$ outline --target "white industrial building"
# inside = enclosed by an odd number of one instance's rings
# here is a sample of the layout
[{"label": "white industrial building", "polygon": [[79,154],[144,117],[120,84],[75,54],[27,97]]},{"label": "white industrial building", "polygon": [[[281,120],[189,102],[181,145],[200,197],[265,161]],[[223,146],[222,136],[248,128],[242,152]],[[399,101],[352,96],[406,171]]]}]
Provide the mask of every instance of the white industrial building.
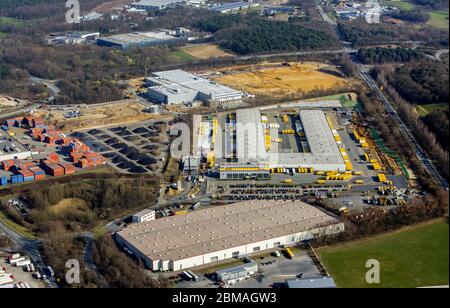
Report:
[{"label": "white industrial building", "polygon": [[3,130],[0,130],[0,162],[8,160],[15,160],[13,159],[23,160],[27,159],[32,156],[32,152],[28,149],[27,149],[21,144],[15,140],[11,138],[11,136]]},{"label": "white industrial building", "polygon": [[172,70],[168,71],[156,72],[145,80],[148,87],[147,93],[148,97],[158,103],[165,104],[176,104],[187,103],[195,101],[210,102],[214,101],[220,103],[242,100],[243,92],[221,85],[209,80],[181,70]]},{"label": "white industrial building", "polygon": [[[323,111],[319,110],[300,110],[295,125],[302,128],[307,141],[302,145],[306,150],[300,152],[293,149],[282,150],[277,144],[273,145],[270,150],[266,149],[265,131],[267,127],[263,126],[261,111],[255,108],[236,111],[236,122],[224,127],[224,133],[219,134],[215,141],[215,152],[216,162],[220,164],[221,170],[221,179],[241,179],[249,174],[248,170],[252,170],[251,174],[261,178],[273,168],[312,168],[318,171],[346,171],[346,164],[330,126]],[[276,139],[280,137],[278,128],[267,128],[270,132],[270,140]],[[231,165],[230,163],[229,152],[233,152]]]},{"label": "white industrial building", "polygon": [[206,1],[207,0],[142,0],[138,2],[136,2],[131,4],[131,7],[139,10],[152,11],[157,11],[173,7],[177,5],[184,4],[195,6],[199,6],[203,5]]},{"label": "white industrial building", "polygon": [[141,259],[150,270],[157,271],[177,271],[275,248],[285,245],[294,245],[300,242],[322,236],[338,233],[344,231],[344,224],[334,217],[315,207],[299,201],[250,201],[191,212],[185,215],[172,216],[138,224],[133,224],[116,234],[117,243],[133,252],[135,256]]},{"label": "white industrial building", "polygon": [[154,210],[147,209],[133,215],[132,218],[132,222],[135,223],[141,223],[149,221],[155,220],[156,217],[155,212]]}]

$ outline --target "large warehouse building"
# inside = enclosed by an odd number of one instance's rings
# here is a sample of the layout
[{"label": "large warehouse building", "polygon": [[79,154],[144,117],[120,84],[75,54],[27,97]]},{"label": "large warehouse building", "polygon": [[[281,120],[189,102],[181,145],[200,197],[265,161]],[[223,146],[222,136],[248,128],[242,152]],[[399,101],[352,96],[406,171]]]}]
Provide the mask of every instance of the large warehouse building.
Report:
[{"label": "large warehouse building", "polygon": [[136,32],[124,34],[120,34],[107,37],[102,37],[98,38],[96,42],[99,46],[112,47],[118,47],[124,50],[132,48],[139,48],[151,46],[161,45],[165,45],[169,46],[185,44],[188,40],[188,38],[183,36],[176,37],[168,34],[164,31],[155,31],[153,32]]},{"label": "large warehouse building", "polygon": [[[263,123],[264,116],[258,108],[239,110],[235,112],[235,119],[221,124],[222,129],[216,129],[220,133],[215,136],[213,151],[214,162],[220,165],[220,179],[225,180],[233,180],[249,178],[266,179],[271,169],[278,168],[310,168],[317,171],[336,171],[345,172],[348,167],[344,159],[344,154],[337,143],[336,136],[337,132],[333,132],[323,111],[314,109],[308,110],[301,110],[296,114],[292,114],[292,126],[288,125],[289,134],[282,134],[283,129],[279,128],[279,124],[271,128],[272,123]],[[199,145],[203,151],[209,147],[203,143]]]},{"label": "large warehouse building", "polygon": [[119,244],[130,250],[145,263],[148,268],[154,271],[177,271],[275,248],[285,245],[291,245],[317,237],[342,232],[345,224],[315,207],[299,201],[290,201],[286,202],[278,201],[248,201],[189,213],[185,215],[168,217],[129,226],[116,234],[116,239]]},{"label": "large warehouse building", "polygon": [[148,87],[147,94],[149,98],[160,104],[175,104],[186,103],[195,101],[210,102],[214,101],[222,103],[241,100],[243,95],[242,92],[216,83],[187,72],[180,70],[173,70],[153,73],[153,76],[147,78],[146,83]]}]

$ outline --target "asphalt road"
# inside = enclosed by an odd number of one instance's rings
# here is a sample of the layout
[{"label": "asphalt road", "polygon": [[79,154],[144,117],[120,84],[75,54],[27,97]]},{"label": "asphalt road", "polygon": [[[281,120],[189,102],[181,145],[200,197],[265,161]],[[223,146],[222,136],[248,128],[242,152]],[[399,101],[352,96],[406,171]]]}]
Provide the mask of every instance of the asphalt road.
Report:
[{"label": "asphalt road", "polygon": [[[434,164],[410,130],[405,124],[391,104],[386,95],[381,90],[378,85],[368,73],[361,64],[354,60],[354,63],[358,66],[360,77],[367,85],[384,105],[386,110],[389,114],[397,123],[401,132],[416,146],[416,156],[424,168],[439,185],[447,189],[449,188],[447,181],[443,178]],[[350,50],[349,48],[345,48],[346,42],[342,40],[342,37],[335,23],[330,22],[328,17],[321,14],[323,19],[334,29],[341,42],[341,44],[346,50]],[[319,13],[324,11],[319,4],[318,7]],[[441,55],[436,54],[436,58]]]}]

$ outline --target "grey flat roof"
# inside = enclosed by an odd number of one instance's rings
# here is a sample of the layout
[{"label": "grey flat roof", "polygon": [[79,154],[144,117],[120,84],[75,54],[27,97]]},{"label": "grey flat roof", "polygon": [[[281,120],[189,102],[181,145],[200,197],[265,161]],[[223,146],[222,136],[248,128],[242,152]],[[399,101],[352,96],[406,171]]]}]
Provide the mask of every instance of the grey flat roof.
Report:
[{"label": "grey flat roof", "polygon": [[178,85],[178,87],[183,87],[200,92],[205,94],[214,96],[229,95],[235,94],[238,95],[242,95],[242,92],[206,79],[185,71],[177,69],[178,70],[173,70],[157,72],[153,73],[153,77],[147,78],[154,82],[159,83],[167,87],[173,87]]},{"label": "grey flat roof", "polygon": [[221,5],[213,7],[211,7],[211,10],[218,11],[226,10],[230,9],[239,8],[239,7],[252,5],[254,3],[246,2],[236,2],[232,3],[228,3]]},{"label": "grey flat roof", "polygon": [[236,142],[237,156],[239,160],[244,162],[257,160],[258,161],[267,159],[267,153],[265,148],[264,129],[262,125],[261,112],[257,109],[241,109],[236,112],[237,127],[236,136]]},{"label": "grey flat roof", "polygon": [[143,210],[139,212],[134,214],[133,216],[140,217],[144,216],[153,212],[155,212],[155,211],[150,209],[146,209],[144,210]]},{"label": "grey flat roof", "polygon": [[120,34],[107,37],[101,37],[100,40],[108,41],[117,44],[128,44],[144,42],[151,41],[157,41],[172,40],[177,38],[168,35],[163,32],[132,32],[134,33]]},{"label": "grey flat roof", "polygon": [[136,5],[153,6],[163,6],[181,2],[185,2],[187,0],[143,0],[136,2],[132,3],[132,5]]},{"label": "grey flat roof", "polygon": [[304,278],[300,279],[286,280],[286,281],[288,288],[336,288],[336,285],[332,277],[321,277],[319,278]]},{"label": "grey flat roof", "polygon": [[319,209],[315,207],[300,201],[248,201],[191,212],[187,214],[163,218],[148,222],[129,226],[117,234],[151,260],[179,260],[202,255],[266,240],[294,234],[324,226],[341,223],[340,221]]},{"label": "grey flat roof", "polygon": [[345,165],[344,160],[330,128],[325,115],[323,111],[319,110],[300,110],[299,115],[311,153],[271,153],[270,156],[275,158],[281,165],[287,165],[291,164],[304,165],[312,164],[319,165]]},{"label": "grey flat roof", "polygon": [[216,274],[219,275],[227,274],[244,271],[255,268],[255,266],[257,270],[258,264],[254,262],[249,262],[251,263],[246,263],[244,264],[231,267],[216,271]]}]

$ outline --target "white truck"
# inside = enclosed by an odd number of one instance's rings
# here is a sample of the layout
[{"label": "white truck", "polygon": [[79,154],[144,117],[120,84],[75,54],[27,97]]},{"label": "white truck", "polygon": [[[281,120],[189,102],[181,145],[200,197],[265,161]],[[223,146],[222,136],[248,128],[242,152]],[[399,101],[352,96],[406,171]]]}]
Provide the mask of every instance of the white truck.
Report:
[{"label": "white truck", "polygon": [[10,264],[13,265],[14,265],[18,262],[26,260],[26,258],[24,257],[18,257],[20,258],[10,259]]},{"label": "white truck", "polygon": [[10,275],[8,276],[6,276],[0,277],[0,285],[4,285],[9,284],[13,282],[13,277],[12,279]]},{"label": "white truck", "polygon": [[16,267],[21,267],[26,266],[32,263],[31,262],[29,259],[25,259],[27,260],[23,260],[16,263]]}]

